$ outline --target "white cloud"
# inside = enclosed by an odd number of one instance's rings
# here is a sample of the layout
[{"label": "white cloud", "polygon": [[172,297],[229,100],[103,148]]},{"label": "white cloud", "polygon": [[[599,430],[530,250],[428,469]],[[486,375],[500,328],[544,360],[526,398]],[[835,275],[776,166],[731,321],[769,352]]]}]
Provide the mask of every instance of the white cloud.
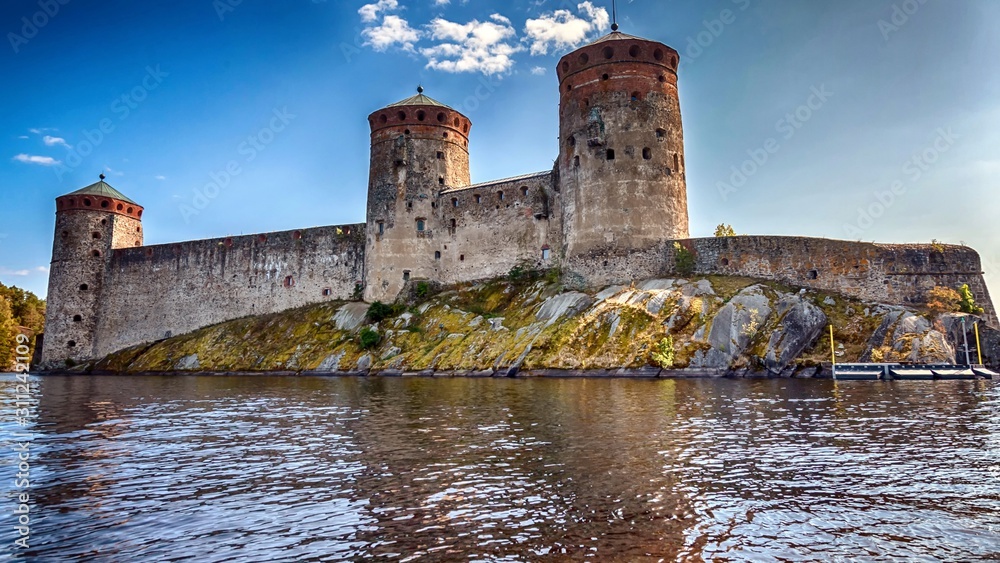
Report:
[{"label": "white cloud", "polygon": [[444,6],[449,4],[451,0],[434,0],[434,5],[437,6]]},{"label": "white cloud", "polygon": [[0,267],[0,275],[9,276],[28,276],[31,272],[28,270],[12,270],[5,268]]},{"label": "white cloud", "polygon": [[397,44],[404,50],[413,51],[415,42],[420,39],[420,32],[409,26],[407,21],[395,15],[387,15],[383,20],[382,25],[365,28],[361,33],[366,39],[364,44],[372,47],[375,51],[382,52]]},{"label": "white cloud", "polygon": [[49,267],[45,266],[39,266],[34,269],[34,270],[41,273],[48,273],[49,271]]},{"label": "white cloud", "polygon": [[166,177],[162,175],[158,175],[154,177],[156,178],[155,179],[162,181],[166,181]]},{"label": "white cloud", "polygon": [[21,139],[29,139],[29,137],[25,135],[22,135],[17,138]]},{"label": "white cloud", "polygon": [[531,74],[536,75],[545,75],[546,73],[546,68],[540,66],[536,66],[531,69]]},{"label": "white cloud", "polygon": [[363,5],[358,11],[363,22],[372,22],[376,21],[377,17],[380,12],[386,12],[398,9],[398,0],[378,0],[377,2],[370,4]]},{"label": "white cloud", "polygon": [[571,49],[578,46],[593,35],[607,28],[610,22],[610,18],[606,9],[596,7],[589,1],[577,4],[577,11],[584,17],[579,17],[567,10],[557,10],[550,14],[543,14],[537,19],[527,19],[525,26],[525,33],[531,42],[530,51],[531,55],[547,55],[550,48],[558,51]]},{"label": "white cloud", "polygon": [[45,145],[50,146],[60,145],[69,148],[69,146],[66,142],[64,138],[59,137],[55,137],[47,135],[43,137],[43,141]]},{"label": "white cloud", "polygon": [[37,164],[45,166],[51,166],[60,164],[60,161],[53,159],[52,157],[44,156],[27,155],[22,153],[15,156],[12,159],[24,163]]},{"label": "white cloud", "polygon": [[489,75],[508,72],[514,64],[512,55],[524,49],[516,44],[511,44],[506,41],[517,34],[508,19],[500,14],[492,14],[491,21],[481,22],[475,20],[462,24],[448,21],[442,18],[435,18],[428,26],[431,39],[443,42],[435,46],[421,49],[420,52],[428,59],[427,68],[453,73],[470,72],[479,72]]},{"label": "white cloud", "polygon": [[106,172],[111,175],[118,176],[124,176],[124,172],[113,169],[109,166],[106,165],[105,168]]}]

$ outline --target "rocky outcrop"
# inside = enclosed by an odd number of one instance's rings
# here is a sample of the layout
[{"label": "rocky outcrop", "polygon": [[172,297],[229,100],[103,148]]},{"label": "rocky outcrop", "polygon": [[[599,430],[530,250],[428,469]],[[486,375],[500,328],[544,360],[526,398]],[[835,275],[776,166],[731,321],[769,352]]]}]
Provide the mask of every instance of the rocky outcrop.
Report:
[{"label": "rocky outcrop", "polygon": [[[752,279],[716,276],[693,279],[650,279],[626,286],[611,286],[592,293],[565,290],[555,281],[498,281],[447,290],[407,307],[398,306],[390,316],[373,323],[363,302],[332,302],[277,314],[235,320],[145,346],[124,350],[80,369],[106,372],[243,371],[270,371],[314,373],[434,373],[480,375],[554,374],[643,375],[647,376],[748,374],[778,376],[812,376],[831,356],[826,326],[834,326],[838,361],[878,360],[883,361],[946,362],[954,359],[956,337],[962,330],[957,316],[934,317],[921,311],[862,302],[844,297]],[[1000,334],[983,327],[984,347],[1000,347]]]}]

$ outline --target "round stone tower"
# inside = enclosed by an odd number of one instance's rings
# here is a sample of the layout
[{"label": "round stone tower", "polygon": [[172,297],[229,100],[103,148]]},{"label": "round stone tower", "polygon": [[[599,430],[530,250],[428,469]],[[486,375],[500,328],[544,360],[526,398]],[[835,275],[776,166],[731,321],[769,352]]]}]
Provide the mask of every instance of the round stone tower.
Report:
[{"label": "round stone tower", "polygon": [[667,45],[618,32],[615,24],[612,33],[561,58],[557,68],[560,92],[560,154],[558,162],[559,180],[563,194],[565,255],[571,265],[575,259],[592,259],[650,247],[665,240],[687,238],[689,234],[682,125],[677,86],[678,53]]},{"label": "round stone tower", "polygon": [[56,223],[47,297],[45,336],[42,353],[42,366],[50,368],[92,359],[94,355],[97,321],[100,311],[100,301],[106,266],[113,249],[143,245],[143,236],[141,222],[143,208],[104,182],[103,173],[98,182],[56,199]]},{"label": "round stone tower", "polygon": [[468,186],[470,182],[468,143],[471,121],[459,112],[423,94],[423,89],[419,87],[417,95],[378,110],[369,116],[371,131],[371,154],[367,211],[367,221],[365,301],[392,301],[409,279],[431,279],[436,268],[434,236],[444,234],[447,228],[442,219],[438,196],[443,189]]}]

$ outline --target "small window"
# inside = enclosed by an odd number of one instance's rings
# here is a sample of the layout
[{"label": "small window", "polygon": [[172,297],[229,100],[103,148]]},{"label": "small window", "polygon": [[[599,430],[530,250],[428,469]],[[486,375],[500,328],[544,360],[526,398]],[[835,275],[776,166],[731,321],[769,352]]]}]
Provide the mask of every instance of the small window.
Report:
[{"label": "small window", "polygon": [[107,221],[106,219],[102,219],[101,221],[101,225],[107,225]]},{"label": "small window", "polygon": [[458,199],[456,198],[452,198],[451,201],[453,207],[457,208],[458,206]]},{"label": "small window", "polygon": [[412,202],[408,201],[407,204],[407,208],[408,210],[412,210]]},{"label": "small window", "polygon": [[82,322],[82,316],[80,315],[74,315],[73,318],[73,322]]},{"label": "small window", "polygon": [[101,233],[95,231],[95,232],[92,233],[92,238],[96,240],[98,240],[102,238],[102,237]]},{"label": "small window", "polygon": [[460,261],[463,261],[463,263],[465,258],[464,254],[461,254],[460,257]]},{"label": "small window", "polygon": [[383,236],[384,232],[384,222],[379,221],[377,224],[378,228],[378,234]]},{"label": "small window", "polygon": [[76,342],[72,340],[71,340],[67,342],[67,347],[71,348],[75,348],[76,346]]},{"label": "small window", "polygon": [[629,50],[629,55],[634,58],[639,56],[641,52],[640,47],[637,45],[632,45]]},{"label": "small window", "polygon": [[580,157],[578,156],[574,156],[574,166],[577,166],[577,168],[580,164]]},{"label": "small window", "polygon": [[397,118],[401,121],[405,120],[406,118],[406,113],[402,111],[399,111],[397,114]]},{"label": "small window", "polygon": [[529,188],[526,186],[522,186],[521,189],[522,196],[527,196],[529,191]]},{"label": "small window", "polygon": [[405,129],[404,131],[404,135],[408,136],[411,133],[409,129]]},{"label": "small window", "polygon": [[267,241],[267,239],[266,235],[262,234],[260,235],[258,235],[258,242],[263,243]]},{"label": "small window", "polygon": [[454,233],[456,229],[457,223],[456,219],[452,218],[450,221],[450,229],[452,233]]},{"label": "small window", "polygon": [[287,276],[284,280],[284,287],[289,288],[294,287],[295,283],[295,281],[293,276]]},{"label": "small window", "polygon": [[424,219],[417,219],[416,222],[416,228],[418,232],[423,232],[425,229],[425,223]]},{"label": "small window", "polygon": [[607,160],[614,160],[615,158],[615,151],[612,149],[608,149],[606,152],[606,156]]},{"label": "small window", "polygon": [[477,193],[474,197],[477,204],[481,203],[481,196],[478,194]]},{"label": "small window", "polygon": [[63,239],[64,239],[68,238],[69,234],[68,231],[62,231],[61,235]]},{"label": "small window", "polygon": [[297,230],[293,232],[292,238],[295,240],[301,240],[302,238],[302,232]]},{"label": "small window", "polygon": [[79,290],[82,291],[87,291],[89,288],[88,284],[82,284],[79,286]]},{"label": "small window", "polygon": [[91,206],[91,200],[87,199],[85,199],[83,200],[84,206]]},{"label": "small window", "polygon": [[654,56],[655,60],[660,61],[662,61],[664,57],[663,51],[660,49],[656,49],[654,52]]},{"label": "small window", "polygon": [[405,281],[409,281],[410,279],[410,271],[408,270],[404,270],[403,275],[403,280]]},{"label": "small window", "polygon": [[675,153],[674,156],[674,169],[679,171],[679,155]]},{"label": "small window", "polygon": [[651,149],[647,147],[648,148],[643,148],[642,152],[642,156],[644,160],[649,160],[652,158]]},{"label": "small window", "polygon": [[605,59],[610,59],[612,58],[614,54],[614,50],[613,48],[609,46],[610,47],[605,47],[602,52],[603,55]]},{"label": "small window", "polygon": [[503,191],[499,191],[497,192],[498,200],[503,201],[504,199],[504,193]]},{"label": "small window", "polygon": [[657,130],[656,128],[656,137],[659,138],[663,138],[665,135],[666,131],[662,128],[658,128]]},{"label": "small window", "polygon": [[103,208],[107,208],[110,206],[110,202],[106,200],[102,200],[104,201],[101,201],[101,207]]},{"label": "small window", "polygon": [[722,258],[721,261],[722,266],[728,266],[729,264],[730,263],[728,258]]},{"label": "small window", "polygon": [[99,257],[101,256],[101,252],[99,250],[96,250],[92,251],[92,256],[95,257]]},{"label": "small window", "polygon": [[443,177],[439,177],[438,179],[439,185],[443,186],[445,183],[445,181]]},{"label": "small window", "polygon": [[437,159],[442,160],[444,159],[444,152],[440,151],[439,151],[435,154],[437,155]]},{"label": "small window", "polygon": [[576,142],[575,140],[575,136],[570,136],[567,141],[570,147],[575,147]]},{"label": "small window", "polygon": [[818,277],[818,271],[816,270],[810,270],[807,275],[808,279],[813,280],[817,279]]},{"label": "small window", "polygon": [[542,251],[542,259],[545,260],[549,260],[550,258],[550,249],[548,248],[543,248]]},{"label": "small window", "polygon": [[606,73],[602,75],[601,79],[605,81],[608,80],[609,80],[609,74]]},{"label": "small window", "polygon": [[441,252],[439,251],[435,251],[434,256],[434,257],[436,260],[440,260],[441,256]]},{"label": "small window", "polygon": [[328,297],[332,295],[332,289],[330,288],[325,288],[322,290],[322,294],[324,297]]},{"label": "small window", "polygon": [[421,110],[416,113],[418,121],[424,121],[425,117],[425,112]]},{"label": "small window", "polygon": [[631,101],[639,101],[641,98],[640,92],[636,91],[631,93]]}]

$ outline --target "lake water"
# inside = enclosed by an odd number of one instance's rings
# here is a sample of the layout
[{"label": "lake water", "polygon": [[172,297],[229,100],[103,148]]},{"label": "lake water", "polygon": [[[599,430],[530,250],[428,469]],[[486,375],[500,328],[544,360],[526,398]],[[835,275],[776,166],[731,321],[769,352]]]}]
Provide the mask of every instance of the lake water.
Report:
[{"label": "lake water", "polygon": [[[25,430],[14,424],[15,376],[3,375],[0,474],[4,550],[40,561],[295,561],[299,560],[498,561],[885,561],[971,561],[1000,559],[1000,382],[847,382],[786,380],[435,379],[283,377],[32,377],[31,392],[36,408]],[[30,433],[30,549],[15,549],[16,432]]]}]

